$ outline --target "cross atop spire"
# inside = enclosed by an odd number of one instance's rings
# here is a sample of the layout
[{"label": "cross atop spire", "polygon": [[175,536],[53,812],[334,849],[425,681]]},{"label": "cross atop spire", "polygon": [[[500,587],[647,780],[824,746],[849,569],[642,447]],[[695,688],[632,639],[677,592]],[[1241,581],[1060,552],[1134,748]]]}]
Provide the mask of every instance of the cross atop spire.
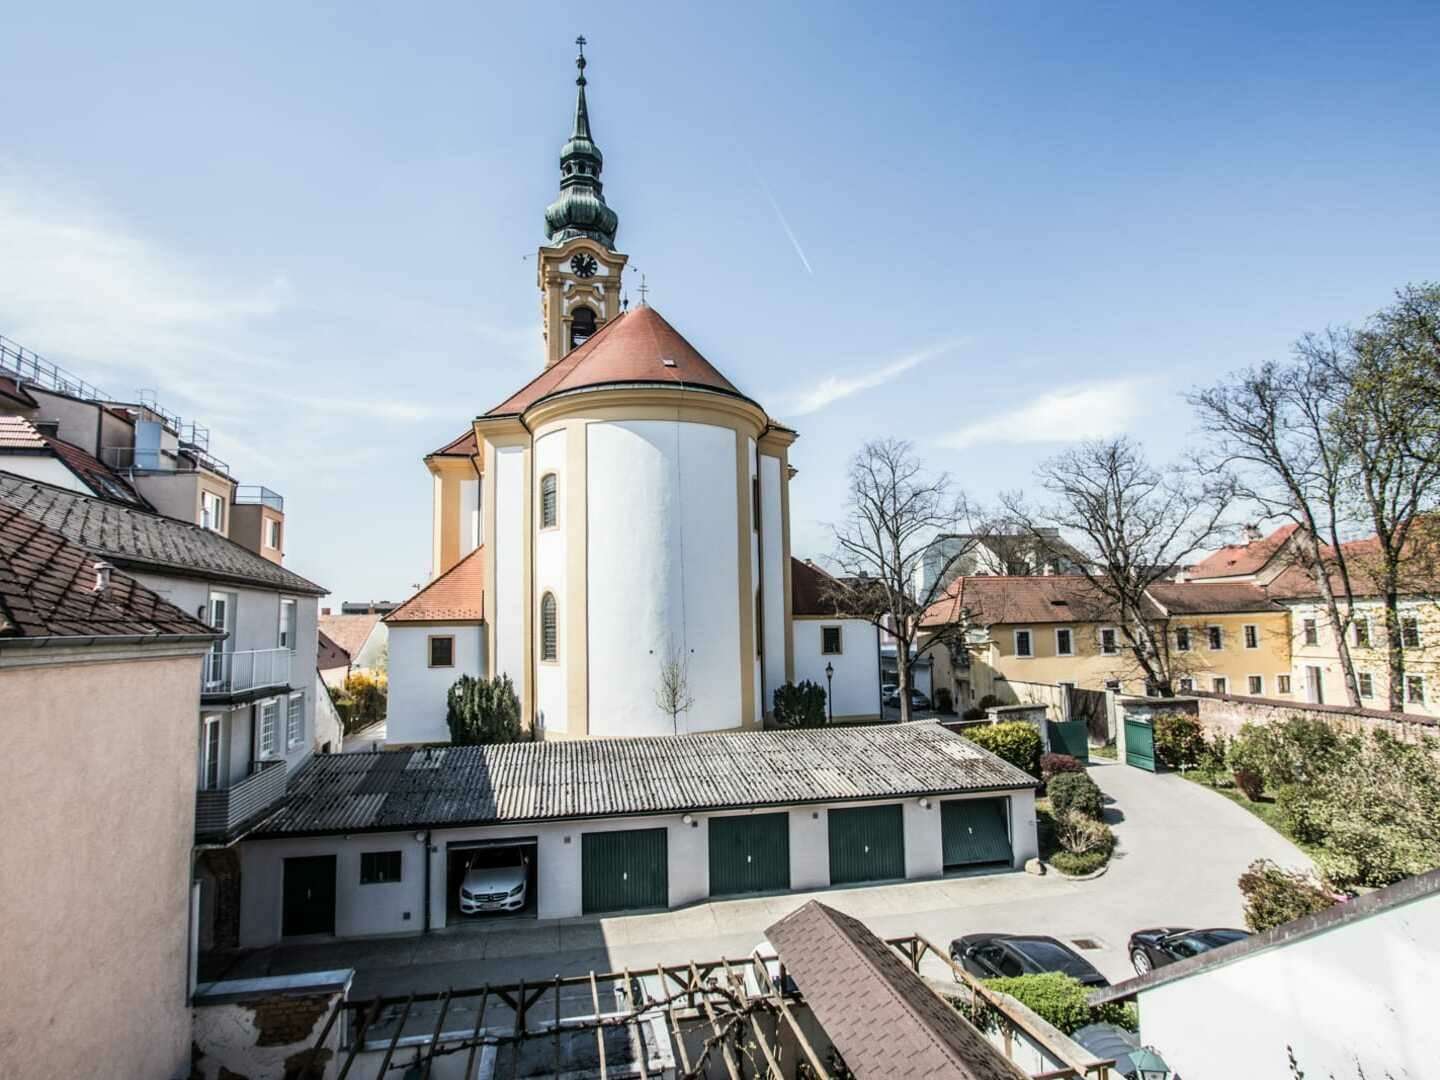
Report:
[{"label": "cross atop spire", "polygon": [[585,70],[588,65],[583,49],[588,40],[581,34],[575,40],[579,51],[575,60],[577,92],[572,135],[562,148],[560,160],[561,173],[560,196],[546,211],[546,233],[550,243],[562,243],[577,236],[587,236],[614,250],[618,216],[605,204],[600,176],[603,169],[603,157],[593,138],[588,112]]},{"label": "cross atop spire", "polygon": [[584,74],[584,70],[587,64],[583,51],[584,46],[587,42],[585,36],[579,35],[575,40],[579,50],[576,60],[576,65],[579,72],[576,81],[578,86],[582,86],[586,85],[586,80]]}]

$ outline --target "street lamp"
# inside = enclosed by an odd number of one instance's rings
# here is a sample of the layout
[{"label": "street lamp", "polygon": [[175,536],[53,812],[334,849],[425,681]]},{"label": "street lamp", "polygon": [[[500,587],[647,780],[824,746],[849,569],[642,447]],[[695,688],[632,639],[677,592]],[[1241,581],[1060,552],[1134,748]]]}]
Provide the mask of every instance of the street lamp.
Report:
[{"label": "street lamp", "polygon": [[828,718],[829,722],[833,723],[833,676],[834,672],[833,663],[827,662],[825,672],[827,679],[827,700]]},{"label": "street lamp", "polygon": [[1130,1061],[1135,1070],[1136,1080],[1169,1080],[1171,1072],[1164,1060],[1147,1047],[1129,1053]]}]

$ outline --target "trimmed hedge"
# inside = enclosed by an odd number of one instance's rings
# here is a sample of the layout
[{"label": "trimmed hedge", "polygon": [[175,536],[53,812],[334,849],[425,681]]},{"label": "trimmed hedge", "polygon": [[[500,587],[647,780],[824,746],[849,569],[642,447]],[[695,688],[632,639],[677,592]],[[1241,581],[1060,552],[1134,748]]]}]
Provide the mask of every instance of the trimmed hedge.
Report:
[{"label": "trimmed hedge", "polygon": [[1053,813],[1057,821],[1069,812],[1076,812],[1098,821],[1102,817],[1103,797],[1099,788],[1087,774],[1082,773],[1064,773],[1056,776],[1048,783],[1047,790]]},{"label": "trimmed hedge", "polygon": [[1088,1001],[1089,990],[1071,976],[1060,973],[1046,973],[984,980],[987,987],[1015,998],[1067,1035],[1091,1023],[1112,1023],[1132,1031],[1138,1030],[1138,1015],[1135,1007],[1112,1004],[1092,1007]]},{"label": "trimmed hedge", "polygon": [[1056,776],[1065,773],[1083,773],[1086,766],[1076,758],[1070,755],[1057,753],[1044,753],[1040,760],[1040,773],[1042,781],[1047,783]]},{"label": "trimmed hedge", "polygon": [[1033,725],[1021,722],[1007,722],[970,729],[962,733],[967,738],[1038,779],[1040,775],[1040,761],[1043,745],[1039,732]]}]

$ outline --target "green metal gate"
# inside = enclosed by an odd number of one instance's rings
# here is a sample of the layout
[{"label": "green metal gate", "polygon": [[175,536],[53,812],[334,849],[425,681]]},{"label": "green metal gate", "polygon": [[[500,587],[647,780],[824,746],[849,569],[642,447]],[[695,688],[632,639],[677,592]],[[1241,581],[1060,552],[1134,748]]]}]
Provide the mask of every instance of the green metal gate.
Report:
[{"label": "green metal gate", "polygon": [[708,825],[710,895],[719,896],[753,892],[786,890],[790,888],[789,814],[777,813],[709,818]]},{"label": "green metal gate", "polygon": [[905,878],[903,813],[900,803],[880,806],[828,810],[828,832],[830,879],[834,885],[868,881]]},{"label": "green metal gate", "polygon": [[946,870],[974,865],[1012,862],[1012,853],[1008,829],[1008,798],[994,798],[946,801],[941,803],[943,863]]},{"label": "green metal gate", "polygon": [[1084,719],[1062,722],[1048,722],[1048,730],[1052,752],[1066,754],[1088,764],[1088,725]]},{"label": "green metal gate", "polygon": [[668,904],[667,831],[662,828],[656,829],[599,832],[582,834],[582,909],[585,914],[643,908],[665,908]]},{"label": "green metal gate", "polygon": [[1126,758],[1127,764],[1152,772],[1156,771],[1153,741],[1153,730],[1149,721],[1127,718],[1124,722],[1125,734]]}]

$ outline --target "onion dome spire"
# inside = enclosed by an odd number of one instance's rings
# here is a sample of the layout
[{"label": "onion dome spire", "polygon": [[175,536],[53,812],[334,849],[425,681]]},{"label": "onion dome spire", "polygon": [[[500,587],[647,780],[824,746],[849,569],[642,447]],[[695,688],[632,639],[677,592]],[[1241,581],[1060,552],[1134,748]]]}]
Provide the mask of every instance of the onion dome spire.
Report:
[{"label": "onion dome spire", "polygon": [[587,236],[614,250],[619,216],[607,206],[603,197],[600,176],[603,166],[603,157],[592,136],[585,90],[587,61],[583,52],[585,37],[575,39],[580,52],[575,61],[577,69],[577,99],[571,136],[562,148],[560,158],[561,180],[559,197],[547,209],[545,215],[547,239],[554,245],[579,236]]}]

